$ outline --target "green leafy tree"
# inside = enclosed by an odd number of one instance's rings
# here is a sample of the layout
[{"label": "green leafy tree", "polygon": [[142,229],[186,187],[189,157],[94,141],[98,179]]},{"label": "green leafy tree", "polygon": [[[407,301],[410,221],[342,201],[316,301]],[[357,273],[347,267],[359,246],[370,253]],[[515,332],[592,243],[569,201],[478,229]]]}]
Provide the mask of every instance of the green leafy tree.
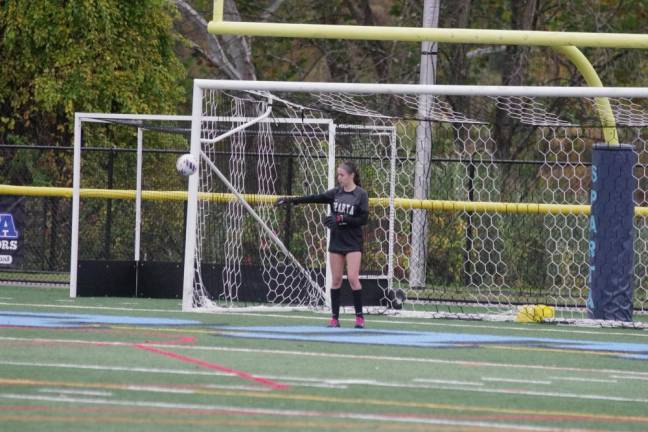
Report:
[{"label": "green leafy tree", "polygon": [[[176,55],[177,36],[173,28],[173,21],[177,14],[175,5],[165,0],[74,0],[3,0],[0,4],[0,143],[66,146],[71,144],[75,112],[174,113],[186,97],[182,84],[186,71]],[[18,185],[36,185],[71,186],[71,152],[6,151],[2,152],[2,165],[7,168],[0,175],[0,182]],[[58,215],[69,213],[68,203],[59,199],[43,206],[37,199],[25,203],[28,214],[43,211],[43,223],[58,226],[49,240],[52,250],[65,249],[67,237]],[[120,251],[132,236],[132,228],[128,232],[119,225],[100,228],[101,224],[85,237],[88,242],[105,247],[101,237],[106,229],[111,229],[113,249]],[[132,145],[132,129],[125,134],[117,135],[105,132],[87,133],[84,137],[91,145],[122,147]],[[104,160],[96,170],[85,169],[83,176],[87,184],[104,181],[108,167]],[[122,163],[114,163],[114,178],[120,180],[133,179],[132,167]],[[50,269],[65,269],[65,257],[50,258]],[[122,211],[123,203],[114,202],[114,213]]]},{"label": "green leafy tree", "polygon": [[181,82],[185,71],[174,52],[175,39],[172,24],[176,11],[173,5],[163,0],[114,1],[100,0],[53,1],[49,0],[5,0],[0,7],[0,142],[10,141],[12,135],[19,135],[25,141],[41,144],[70,143],[75,112],[86,111],[150,113],[173,112],[185,96]]}]

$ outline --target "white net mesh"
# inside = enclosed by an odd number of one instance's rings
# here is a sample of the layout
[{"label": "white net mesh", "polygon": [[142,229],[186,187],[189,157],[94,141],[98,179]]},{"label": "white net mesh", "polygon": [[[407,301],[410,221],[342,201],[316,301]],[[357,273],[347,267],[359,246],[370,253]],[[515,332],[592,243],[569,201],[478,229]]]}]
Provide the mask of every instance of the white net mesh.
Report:
[{"label": "white net mesh", "polygon": [[[305,228],[298,231],[280,226],[279,215],[283,211],[273,207],[273,200],[267,198],[258,202],[254,210],[267,229],[261,227],[241,201],[228,194],[224,199],[199,199],[194,295],[194,305],[209,308],[255,303],[316,306],[324,305],[325,247],[326,234],[322,224],[323,212],[315,208],[305,208],[292,212],[290,226]],[[214,165],[201,164],[199,192],[207,194],[232,192],[215,175],[216,168],[229,180],[229,186],[239,193],[260,197],[276,196],[279,182],[278,171],[285,169],[298,171],[292,180],[297,193],[307,194],[327,188],[327,147],[329,122],[290,105],[282,105],[284,117],[264,120],[243,129],[216,143],[218,136],[260,117],[268,107],[267,99],[248,94],[235,95],[209,92],[203,102],[205,120],[202,129],[203,152]],[[283,237],[284,243],[299,242],[298,247],[287,254],[273,236]],[[286,163],[286,155],[292,155]]]},{"label": "white net mesh", "polygon": [[[301,265],[303,272],[257,225],[239,202],[216,200],[200,200],[196,277],[194,305],[234,306],[263,303],[268,304],[319,307],[325,304],[326,258],[326,231],[322,222],[328,210],[324,205],[304,205],[285,210],[271,206],[275,196],[318,194],[332,186],[332,174],[337,163],[350,159],[359,166],[364,187],[370,196],[370,221],[366,229],[361,279],[365,290],[375,290],[375,306],[471,317],[514,312],[520,304],[541,303],[558,307],[564,317],[583,318],[588,290],[588,219],[585,207],[572,206],[589,204],[591,145],[604,140],[594,100],[567,98],[496,97],[446,98],[430,96],[422,111],[420,95],[325,93],[266,94],[251,92],[226,93],[216,90],[204,90],[202,139],[210,139],[262,114],[272,99],[272,115],[216,144],[202,148],[240,193],[247,194],[257,213]],[[646,128],[648,117],[645,100],[611,99],[621,140],[634,145],[640,161],[634,171],[638,184],[636,206],[646,206]],[[634,310],[641,313],[647,306],[648,228],[644,217],[636,217]],[[410,286],[413,242],[421,237],[425,245],[423,286]],[[226,192],[209,168],[202,164],[200,188],[201,192]],[[422,176],[416,173],[417,144],[422,138],[431,144]],[[530,213],[514,210],[530,203],[555,204],[558,211]],[[512,203],[506,210],[486,211],[481,203]],[[423,181],[427,197],[424,201],[411,200]],[[425,215],[423,227],[412,222],[416,211]]]}]

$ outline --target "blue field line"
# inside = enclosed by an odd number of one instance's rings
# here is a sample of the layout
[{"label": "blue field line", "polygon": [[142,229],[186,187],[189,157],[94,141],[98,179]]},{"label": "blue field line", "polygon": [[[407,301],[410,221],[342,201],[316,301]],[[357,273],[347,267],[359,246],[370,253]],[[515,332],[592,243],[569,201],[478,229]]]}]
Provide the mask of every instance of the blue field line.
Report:
[{"label": "blue field line", "polygon": [[648,359],[648,344],[545,338],[458,333],[384,330],[327,328],[311,326],[219,327],[219,334],[233,337],[301,341],[363,344],[437,348],[477,347],[487,345],[499,345],[537,347],[566,350],[590,351],[624,355],[630,358],[641,359]]},{"label": "blue field line", "polygon": [[[491,335],[463,333],[388,330],[380,329],[330,328],[304,325],[306,326],[211,326],[219,336],[253,339],[359,344],[364,345],[379,345],[430,348],[465,348],[491,345],[536,347],[552,349],[600,352],[637,360],[648,360],[648,344],[582,340]],[[139,317],[112,315],[0,311],[0,326],[55,328],[77,328],[95,325],[185,326],[196,326],[203,325],[200,321],[150,317]]]},{"label": "blue field line", "polygon": [[55,313],[19,312],[11,311],[0,311],[0,326],[25,327],[68,328],[82,327],[92,325],[138,325],[151,326],[200,325],[201,322],[193,320],[184,320],[150,317],[139,317],[110,315]]}]

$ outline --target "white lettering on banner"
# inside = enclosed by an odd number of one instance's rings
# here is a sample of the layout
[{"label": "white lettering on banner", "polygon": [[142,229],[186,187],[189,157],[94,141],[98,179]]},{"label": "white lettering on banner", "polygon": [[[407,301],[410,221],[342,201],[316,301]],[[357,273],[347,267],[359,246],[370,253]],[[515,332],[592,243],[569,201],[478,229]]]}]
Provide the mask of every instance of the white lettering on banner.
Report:
[{"label": "white lettering on banner", "polygon": [[7,240],[0,240],[0,250],[17,250],[18,248],[18,241],[14,240],[11,241]]},{"label": "white lettering on banner", "polygon": [[10,255],[0,255],[0,265],[8,265],[12,264],[13,260],[13,257]]}]

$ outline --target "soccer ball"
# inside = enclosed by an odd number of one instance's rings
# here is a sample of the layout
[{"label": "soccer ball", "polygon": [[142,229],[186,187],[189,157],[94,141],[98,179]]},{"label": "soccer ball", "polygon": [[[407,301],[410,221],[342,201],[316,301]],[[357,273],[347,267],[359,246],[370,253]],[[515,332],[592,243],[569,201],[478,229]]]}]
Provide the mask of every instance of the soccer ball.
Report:
[{"label": "soccer ball", "polygon": [[192,175],[197,172],[198,166],[198,162],[195,157],[191,154],[184,154],[178,158],[176,164],[176,168],[179,173],[184,176],[188,176]]}]

